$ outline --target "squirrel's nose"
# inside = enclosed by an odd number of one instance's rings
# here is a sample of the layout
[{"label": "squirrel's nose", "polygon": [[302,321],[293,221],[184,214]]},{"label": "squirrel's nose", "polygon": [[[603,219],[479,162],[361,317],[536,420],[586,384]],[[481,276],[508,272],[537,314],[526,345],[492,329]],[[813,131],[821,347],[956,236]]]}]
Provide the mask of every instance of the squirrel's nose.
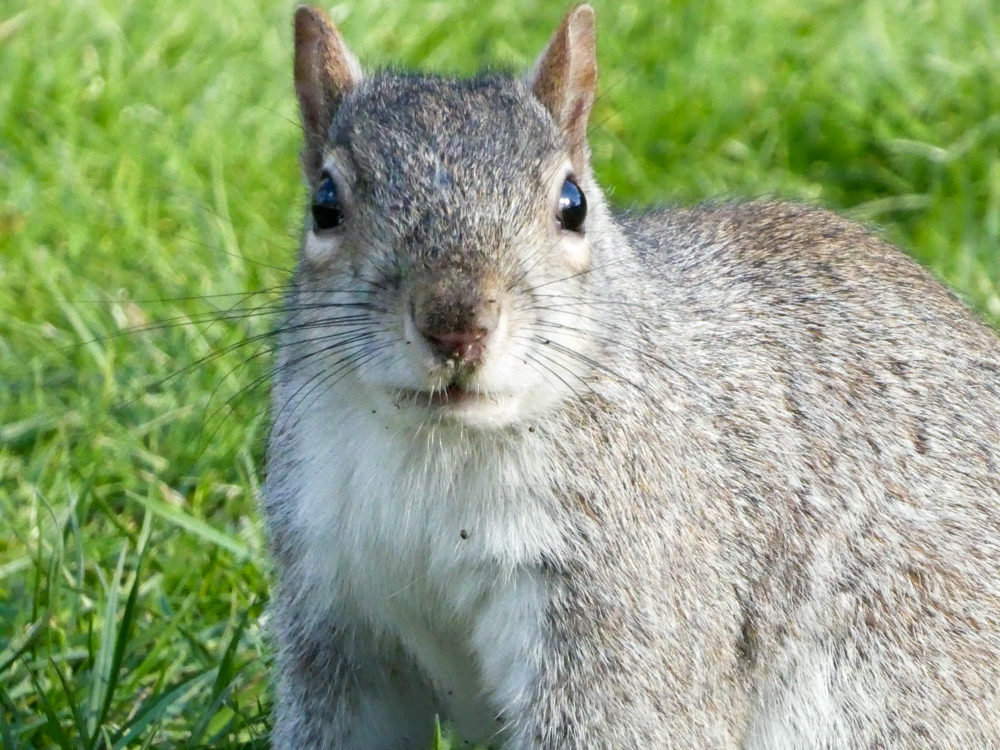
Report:
[{"label": "squirrel's nose", "polygon": [[463,288],[452,285],[447,289],[436,288],[418,291],[413,301],[412,314],[415,327],[433,352],[441,359],[465,365],[477,365],[484,359],[491,334],[497,327],[499,319],[499,307],[495,298],[490,298],[474,289]]},{"label": "squirrel's nose", "polygon": [[456,360],[464,363],[477,364],[482,360],[485,352],[489,329],[480,325],[475,325],[466,330],[441,332],[422,330],[421,333],[438,355],[442,358]]}]

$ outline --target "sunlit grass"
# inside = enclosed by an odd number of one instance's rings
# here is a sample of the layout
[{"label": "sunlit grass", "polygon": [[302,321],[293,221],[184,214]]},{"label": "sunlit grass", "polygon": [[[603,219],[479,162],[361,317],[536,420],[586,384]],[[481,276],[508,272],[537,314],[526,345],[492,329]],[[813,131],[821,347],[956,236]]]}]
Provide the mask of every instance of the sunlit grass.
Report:
[{"label": "sunlit grass", "polygon": [[[261,2],[0,0],[0,705],[0,746],[106,748],[263,745],[266,734],[268,648],[265,636],[268,570],[257,506],[266,429],[267,330],[294,255],[303,192],[297,171],[298,129],[290,82],[290,4]],[[715,2],[597,2],[602,86],[591,129],[597,170],[619,204],[771,194],[823,204],[877,224],[994,321],[1000,319],[1000,17],[994,2],[719,0]],[[431,3],[370,0],[337,5],[330,10],[363,60],[468,74],[480,65],[527,68],[566,7],[563,2]]]}]

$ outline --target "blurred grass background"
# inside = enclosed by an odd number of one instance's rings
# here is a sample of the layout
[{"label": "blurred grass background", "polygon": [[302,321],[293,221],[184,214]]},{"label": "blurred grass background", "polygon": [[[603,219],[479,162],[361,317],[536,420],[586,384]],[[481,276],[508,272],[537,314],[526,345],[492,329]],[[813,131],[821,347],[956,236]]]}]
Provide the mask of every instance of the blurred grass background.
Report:
[{"label": "blurred grass background", "polygon": [[[304,195],[297,171],[298,125],[291,84],[290,3],[258,0],[30,0],[0,2],[0,746],[80,748],[264,746],[266,733],[268,648],[263,634],[268,570],[256,505],[266,430],[267,341],[262,339],[293,258]],[[602,92],[591,122],[596,170],[619,205],[769,194],[819,203],[876,224],[995,323],[1000,318],[1000,6],[995,0],[672,0],[597,1]],[[566,9],[564,2],[424,2],[370,0],[338,4],[329,10],[363,61],[469,74],[481,65],[527,68]]]}]

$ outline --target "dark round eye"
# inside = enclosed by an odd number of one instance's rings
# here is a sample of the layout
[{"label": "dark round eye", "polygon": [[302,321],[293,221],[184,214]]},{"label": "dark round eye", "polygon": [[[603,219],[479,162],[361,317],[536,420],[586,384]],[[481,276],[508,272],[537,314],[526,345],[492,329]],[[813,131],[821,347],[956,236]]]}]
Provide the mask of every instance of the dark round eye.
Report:
[{"label": "dark round eye", "polygon": [[331,177],[326,176],[321,182],[314,196],[312,208],[312,213],[316,229],[323,230],[334,228],[340,223],[342,216],[342,209],[335,183]]},{"label": "dark round eye", "polygon": [[585,196],[576,183],[571,179],[566,179],[563,185],[559,201],[558,218],[563,228],[569,231],[580,232],[586,216],[587,208]]}]

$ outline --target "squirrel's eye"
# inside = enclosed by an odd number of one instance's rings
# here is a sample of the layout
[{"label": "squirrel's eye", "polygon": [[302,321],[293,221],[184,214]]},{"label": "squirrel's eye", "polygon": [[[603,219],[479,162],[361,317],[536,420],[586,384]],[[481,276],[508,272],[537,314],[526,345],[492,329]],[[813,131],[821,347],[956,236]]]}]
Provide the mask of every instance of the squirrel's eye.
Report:
[{"label": "squirrel's eye", "polygon": [[326,176],[321,182],[314,196],[312,208],[312,213],[316,229],[323,230],[334,228],[340,223],[342,216],[342,209],[335,183],[331,177]]},{"label": "squirrel's eye", "polygon": [[580,232],[586,216],[587,208],[585,196],[575,182],[567,178],[563,185],[559,201],[558,219],[563,228],[569,231]]}]

